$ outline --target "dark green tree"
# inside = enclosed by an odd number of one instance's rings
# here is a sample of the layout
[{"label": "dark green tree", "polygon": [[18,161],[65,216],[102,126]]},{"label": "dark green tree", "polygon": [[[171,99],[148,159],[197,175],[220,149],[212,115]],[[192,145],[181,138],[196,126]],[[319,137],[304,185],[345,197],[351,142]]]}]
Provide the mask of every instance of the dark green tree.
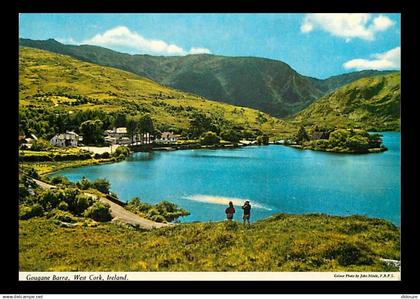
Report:
[{"label": "dark green tree", "polygon": [[204,133],[200,139],[200,143],[203,145],[211,145],[218,144],[220,141],[220,137],[215,133],[210,131],[205,133]]},{"label": "dark green tree", "polygon": [[[150,116],[151,115],[146,114],[140,118],[138,125],[139,131],[142,134],[149,133],[149,138],[151,133],[152,135],[154,131],[154,126],[153,121]],[[150,142],[150,140],[151,139],[147,138],[147,142]]]},{"label": "dark green tree", "polygon": [[188,133],[189,137],[194,139],[199,137],[204,133],[210,131],[214,131],[212,132],[218,131],[216,127],[212,124],[212,120],[204,114],[200,113],[194,113],[192,118],[190,122]]},{"label": "dark green tree", "polygon": [[103,138],[103,128],[102,130],[103,122],[98,119],[94,119],[96,120],[88,120],[82,123],[79,128],[80,132],[83,137],[83,142],[86,144],[90,145],[90,144],[94,145],[95,144],[102,143],[104,139]]},{"label": "dark green tree", "polygon": [[103,193],[108,194],[109,192],[110,184],[108,180],[104,179],[98,179],[94,181],[93,182],[93,187],[99,191]]},{"label": "dark green tree", "polygon": [[229,141],[234,143],[238,143],[241,137],[239,133],[236,131],[232,129],[228,129],[221,132],[221,138],[224,140]]},{"label": "dark green tree", "polygon": [[306,141],[309,141],[309,137],[304,127],[305,126],[301,126],[295,137],[295,139],[296,143],[301,144]]},{"label": "dark green tree", "polygon": [[126,114],[125,114],[118,112],[114,117],[114,119],[112,125],[115,127],[125,127],[127,123],[127,119]]},{"label": "dark green tree", "polygon": [[138,130],[138,126],[139,124],[138,120],[132,117],[131,117],[127,119],[127,123],[126,125],[128,136],[130,137],[131,141],[132,144],[133,142],[134,137]]}]

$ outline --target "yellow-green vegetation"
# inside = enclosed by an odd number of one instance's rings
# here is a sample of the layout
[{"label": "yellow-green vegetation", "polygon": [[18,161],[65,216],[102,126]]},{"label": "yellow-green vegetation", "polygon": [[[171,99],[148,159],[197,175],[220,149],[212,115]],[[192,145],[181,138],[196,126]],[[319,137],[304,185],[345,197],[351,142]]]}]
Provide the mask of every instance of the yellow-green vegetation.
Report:
[{"label": "yellow-green vegetation", "polygon": [[250,227],[234,222],[193,223],[179,224],[150,231],[143,231],[110,223],[101,223],[94,227],[83,225],[72,227],[62,227],[52,220],[38,217],[20,221],[19,232],[19,271],[26,271],[398,271],[398,269],[381,262],[381,258],[400,260],[400,230],[385,220],[375,219],[359,216],[341,217],[318,214],[298,215],[278,214],[266,219],[252,223]]},{"label": "yellow-green vegetation", "polygon": [[[295,130],[294,126],[256,110],[207,100],[201,97],[180,91],[160,85],[150,80],[128,72],[109,67],[105,67],[77,60],[67,56],[30,48],[20,47],[19,60],[19,106],[21,114],[27,119],[34,119],[27,110],[42,112],[46,115],[50,112],[66,114],[70,117],[81,111],[99,111],[103,113],[119,112],[133,116],[148,114],[152,117],[155,127],[161,130],[172,128],[178,131],[188,130],[190,119],[194,113],[202,113],[208,116],[222,127],[235,127],[239,130],[261,131],[271,136],[288,136]],[[52,116],[45,116],[45,119],[40,118],[37,124],[23,123],[25,129],[35,127],[38,134],[53,134],[54,126],[58,127]]]},{"label": "yellow-green vegetation", "polygon": [[56,147],[50,146],[48,149],[35,151],[33,150],[19,150],[19,165],[22,170],[27,170],[33,168],[39,175],[43,175],[66,168],[115,162],[125,159],[130,153],[129,149],[123,146],[118,147],[112,155],[107,152],[93,155],[91,152],[75,147]]},{"label": "yellow-green vegetation", "polygon": [[361,128],[371,131],[392,131],[399,130],[400,126],[400,73],[398,72],[383,76],[375,76],[361,79],[341,87],[335,91],[317,100],[293,118],[292,123],[308,126],[315,125],[340,127],[343,128]]},{"label": "yellow-green vegetation", "polygon": [[26,169],[33,168],[39,175],[43,175],[60,170],[67,168],[70,168],[83,166],[100,164],[107,163],[112,163],[116,162],[115,158],[111,158],[109,159],[93,159],[83,160],[65,161],[43,162],[20,162],[19,167],[24,170]]}]

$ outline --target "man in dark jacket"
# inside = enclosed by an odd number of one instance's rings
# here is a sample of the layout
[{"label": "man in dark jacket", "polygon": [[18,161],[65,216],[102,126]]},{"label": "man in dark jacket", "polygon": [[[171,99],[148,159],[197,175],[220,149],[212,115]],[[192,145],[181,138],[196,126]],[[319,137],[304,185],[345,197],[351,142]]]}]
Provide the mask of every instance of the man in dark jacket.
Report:
[{"label": "man in dark jacket", "polygon": [[247,221],[249,226],[250,224],[250,214],[251,206],[249,202],[250,201],[245,201],[244,205],[242,207],[244,213],[243,216],[243,220],[245,225],[246,223]]}]

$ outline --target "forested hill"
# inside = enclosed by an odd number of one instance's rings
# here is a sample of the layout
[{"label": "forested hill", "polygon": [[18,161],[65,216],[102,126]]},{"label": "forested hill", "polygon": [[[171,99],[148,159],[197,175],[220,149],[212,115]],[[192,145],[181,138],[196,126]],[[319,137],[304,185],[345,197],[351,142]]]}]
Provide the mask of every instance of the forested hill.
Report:
[{"label": "forested hill", "polygon": [[134,73],[151,79],[162,84],[218,101],[257,109],[274,116],[281,117],[289,116],[302,110],[308,106],[315,100],[340,86],[360,78],[378,74],[378,71],[367,71],[345,74],[322,80],[304,76],[298,73],[285,63],[280,61],[254,57],[231,57],[203,54],[169,57],[145,55],[132,55],[121,53],[97,46],[83,45],[79,46],[62,44],[52,39],[44,41],[20,39],[20,45],[47,50],[56,53],[65,54],[84,61],[106,66],[110,66]]}]

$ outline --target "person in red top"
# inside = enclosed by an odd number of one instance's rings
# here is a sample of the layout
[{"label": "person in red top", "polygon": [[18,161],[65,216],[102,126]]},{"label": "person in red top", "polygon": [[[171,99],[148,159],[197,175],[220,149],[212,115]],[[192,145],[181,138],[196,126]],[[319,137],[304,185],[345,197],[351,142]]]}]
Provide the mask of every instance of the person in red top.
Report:
[{"label": "person in red top", "polygon": [[233,217],[234,212],[235,214],[235,209],[233,205],[232,201],[229,202],[229,207],[225,209],[225,212],[227,216],[227,219],[230,221],[232,221]]}]

